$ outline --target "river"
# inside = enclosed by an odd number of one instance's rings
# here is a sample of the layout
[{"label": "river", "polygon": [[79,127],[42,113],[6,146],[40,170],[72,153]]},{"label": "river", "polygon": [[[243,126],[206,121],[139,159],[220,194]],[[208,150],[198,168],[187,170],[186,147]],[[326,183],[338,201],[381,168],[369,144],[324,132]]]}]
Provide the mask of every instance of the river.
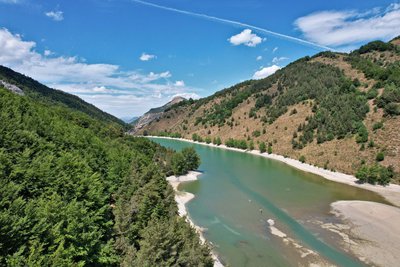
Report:
[{"label": "river", "polygon": [[[343,243],[338,235],[320,226],[341,222],[330,211],[330,203],[340,200],[364,200],[387,203],[382,197],[375,193],[362,189],[330,181],[316,175],[304,172],[280,162],[250,154],[175,140],[150,138],[154,141],[166,147],[178,150],[188,146],[193,146],[201,157],[201,164],[199,169],[202,173],[197,181],[181,184],[179,190],[193,193],[196,197],[187,204],[189,215],[196,225],[204,229],[204,236],[213,246],[214,250],[224,264],[228,266],[305,266],[311,265],[366,266],[342,247]],[[278,235],[272,234],[268,220],[274,220],[274,229],[279,229]],[[279,236],[283,232],[287,237]]]}]

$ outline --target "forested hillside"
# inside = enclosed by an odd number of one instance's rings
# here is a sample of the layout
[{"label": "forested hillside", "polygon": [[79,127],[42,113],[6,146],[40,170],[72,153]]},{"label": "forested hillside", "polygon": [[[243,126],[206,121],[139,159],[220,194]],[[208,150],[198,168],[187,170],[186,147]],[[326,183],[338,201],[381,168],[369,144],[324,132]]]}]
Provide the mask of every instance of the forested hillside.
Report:
[{"label": "forested hillside", "polygon": [[109,122],[114,120],[110,115],[98,113],[97,109],[89,110],[79,105],[81,100],[58,91],[48,94],[45,87],[28,78],[13,74],[13,78],[5,78],[3,73],[1,77],[9,82],[17,82],[27,95],[21,96],[0,87],[0,266],[213,266],[208,247],[200,244],[199,237],[184,219],[178,217],[173,191],[165,179],[168,174],[183,173],[198,166],[197,160],[191,165],[182,163],[187,155],[193,158],[193,151],[178,153],[163,148],[145,139],[126,136],[122,125]]},{"label": "forested hillside", "polygon": [[44,103],[52,104],[54,103],[64,105],[73,109],[81,111],[97,119],[109,122],[115,122],[113,123],[123,124],[123,122],[117,118],[99,109],[93,105],[88,103],[84,101],[78,97],[64,92],[60,90],[50,88],[42,84],[31,78],[17,72],[16,72],[9,68],[0,65],[0,80],[4,81],[17,86],[22,89],[25,94],[34,99],[38,101],[42,101]]},{"label": "forested hillside", "polygon": [[194,101],[190,100],[182,102],[166,111],[160,119],[149,124],[137,133],[182,137],[209,143],[220,143],[245,149],[259,149],[293,158],[328,169],[354,174],[362,181],[385,184],[391,180],[395,182],[399,180],[400,164],[400,136],[398,132],[400,124],[400,48],[396,39],[391,42],[374,41],[348,54],[344,53],[323,52],[311,57],[306,57],[292,63],[265,79],[247,81],[216,93],[209,97]]}]

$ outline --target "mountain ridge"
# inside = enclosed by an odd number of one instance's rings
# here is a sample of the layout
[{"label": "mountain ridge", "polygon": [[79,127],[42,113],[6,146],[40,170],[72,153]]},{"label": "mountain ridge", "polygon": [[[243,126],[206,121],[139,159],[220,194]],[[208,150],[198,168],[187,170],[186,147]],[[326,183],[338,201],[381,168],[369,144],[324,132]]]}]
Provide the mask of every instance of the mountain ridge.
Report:
[{"label": "mountain ridge", "polygon": [[124,125],[125,123],[121,120],[101,110],[95,106],[83,100],[77,96],[55,89],[50,88],[35,80],[23,74],[17,72],[7,67],[0,65],[0,80],[5,83],[15,86],[27,96],[36,100],[60,104],[85,113],[93,117],[106,121]]},{"label": "mountain ridge", "polygon": [[211,142],[218,137],[225,143],[229,142],[233,147],[240,143],[248,148],[257,147],[262,143],[275,153],[296,159],[302,159],[313,165],[354,175],[361,169],[372,166],[393,168],[399,180],[400,140],[396,130],[400,125],[400,56],[399,39],[396,38],[389,42],[373,41],[350,53],[321,52],[311,57],[305,57],[295,61],[265,79],[245,81],[207,97],[166,110],[158,120],[143,127],[137,134],[165,135]]},{"label": "mountain ridge", "polygon": [[176,97],[175,97],[167,103],[160,107],[154,108],[152,108],[147,112],[141,116],[131,123],[133,126],[133,128],[130,132],[135,133],[147,125],[160,118],[160,117],[163,113],[163,112],[180,103],[186,100],[185,98],[178,96]]}]

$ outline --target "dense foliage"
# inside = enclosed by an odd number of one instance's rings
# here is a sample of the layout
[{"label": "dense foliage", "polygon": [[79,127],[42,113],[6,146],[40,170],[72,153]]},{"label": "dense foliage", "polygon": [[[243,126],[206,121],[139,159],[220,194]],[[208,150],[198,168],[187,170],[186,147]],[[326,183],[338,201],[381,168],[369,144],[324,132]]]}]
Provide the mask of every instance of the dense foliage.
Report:
[{"label": "dense foliage", "polygon": [[230,139],[226,140],[225,145],[228,147],[238,148],[241,149],[247,149],[248,147],[246,140],[237,140],[232,138],[228,138]]},{"label": "dense foliage", "polygon": [[171,163],[172,171],[175,175],[182,175],[188,172],[188,170],[195,170],[199,167],[200,163],[200,159],[193,147],[188,147],[190,148],[185,148],[180,152],[175,153],[172,157]]},{"label": "dense foliage", "polygon": [[385,185],[389,184],[390,180],[393,178],[394,174],[393,168],[391,166],[387,167],[382,166],[377,164],[375,164],[371,166],[364,165],[357,171],[356,176],[359,180],[360,183],[365,183],[376,184]]},{"label": "dense foliage", "polygon": [[[373,89],[368,93],[372,94],[372,98],[376,98],[375,102],[377,106],[384,109],[385,115],[389,116],[400,115],[400,62],[398,61],[388,63],[380,59],[362,56],[362,54],[370,52],[381,52],[390,51],[396,54],[400,55],[400,48],[397,46],[390,43],[386,43],[378,41],[370,43],[351,53],[347,59],[353,67],[362,71],[366,77],[377,81]],[[377,97],[378,94],[376,90],[378,88],[384,88],[383,96]]]},{"label": "dense foliage", "polygon": [[357,51],[356,49],[355,53],[364,54],[369,52],[378,51],[378,52],[391,51],[400,52],[400,49],[395,45],[389,42],[385,42],[381,41],[377,40],[379,41],[374,41],[368,43],[368,44],[361,46]]},{"label": "dense foliage", "polygon": [[[75,111],[62,104],[54,104],[53,100],[40,99],[15,95],[0,87],[0,189],[0,265],[19,266],[116,266],[120,265],[129,266],[212,266],[212,261],[207,247],[200,245],[198,237],[185,221],[177,217],[177,210],[172,189],[165,180],[165,175],[174,173],[170,163],[174,153],[145,139],[124,136],[122,127],[114,123],[104,122],[79,111]],[[175,245],[164,251],[171,243]]]}]

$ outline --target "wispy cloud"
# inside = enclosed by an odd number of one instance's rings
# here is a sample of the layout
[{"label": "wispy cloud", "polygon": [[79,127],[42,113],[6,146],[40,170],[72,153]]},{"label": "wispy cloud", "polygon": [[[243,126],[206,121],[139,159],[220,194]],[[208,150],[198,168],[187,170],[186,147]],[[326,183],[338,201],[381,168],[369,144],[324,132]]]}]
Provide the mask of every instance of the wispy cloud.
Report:
[{"label": "wispy cloud", "polygon": [[299,18],[295,21],[295,25],[304,35],[307,40],[326,46],[331,46],[338,47],[378,39],[390,39],[400,34],[400,4],[394,3],[385,8],[376,8],[366,11],[351,10],[337,11],[321,11]]},{"label": "wispy cloud", "polygon": [[316,43],[291,36],[266,29],[249,24],[240,22],[238,21],[230,20],[199,13],[173,8],[152,3],[144,1],[138,0],[130,0],[133,2],[164,10],[200,18],[217,22],[238,26],[245,28],[248,28],[261,33],[281,38],[294,42],[304,45],[310,46],[318,49],[319,50],[331,50],[331,48]]},{"label": "wispy cloud", "polygon": [[11,33],[8,29],[0,29],[0,65],[4,65],[40,81],[53,88],[57,88],[67,92],[75,94],[87,101],[94,104],[100,108],[117,116],[133,116],[142,114],[152,107],[164,104],[177,94],[195,96],[199,90],[185,85],[184,81],[170,82],[172,75],[170,71],[145,73],[135,70],[121,70],[120,66],[111,64],[90,64],[76,57],[55,56],[50,52],[39,53],[35,51],[36,43],[31,41],[24,41],[20,35]]},{"label": "wispy cloud", "polygon": [[269,67],[264,67],[260,69],[261,70],[255,72],[252,78],[255,79],[262,79],[267,77],[273,74],[278,70],[282,68],[276,65],[273,65]]},{"label": "wispy cloud", "polygon": [[273,54],[280,48],[278,47],[274,47],[272,51]]},{"label": "wispy cloud", "polygon": [[21,0],[0,0],[0,3],[11,4],[20,4],[21,2]]},{"label": "wispy cloud", "polygon": [[272,59],[272,63],[275,64],[285,60],[286,60],[290,59],[286,57],[275,57]]},{"label": "wispy cloud", "polygon": [[141,61],[149,61],[156,58],[156,56],[151,54],[143,53],[142,54],[139,58]]},{"label": "wispy cloud", "polygon": [[263,59],[263,57],[261,56],[257,56],[256,59],[256,61],[259,61]]},{"label": "wispy cloud", "polygon": [[64,20],[63,12],[61,11],[48,11],[50,12],[46,12],[45,15],[50,18],[54,20],[55,21],[60,21]]}]

